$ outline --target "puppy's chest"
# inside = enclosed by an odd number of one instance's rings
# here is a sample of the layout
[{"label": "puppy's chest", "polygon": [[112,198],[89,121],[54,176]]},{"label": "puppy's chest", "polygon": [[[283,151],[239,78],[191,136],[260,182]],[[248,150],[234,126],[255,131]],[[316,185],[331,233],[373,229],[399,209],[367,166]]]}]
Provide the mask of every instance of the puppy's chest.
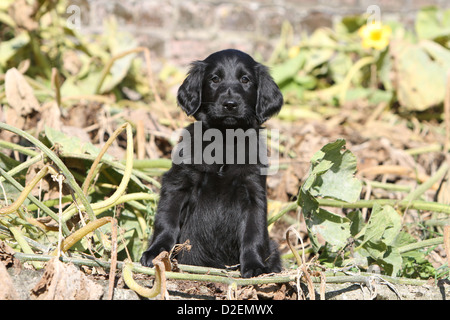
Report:
[{"label": "puppy's chest", "polygon": [[[212,173],[209,172],[201,174],[196,184],[192,190],[192,198],[197,200],[197,203],[204,203],[210,206],[216,206],[220,204],[237,205],[245,204],[249,199],[250,194],[249,193],[246,176],[230,173],[225,167],[221,167],[218,172]],[[213,200],[213,204],[209,202]]]}]

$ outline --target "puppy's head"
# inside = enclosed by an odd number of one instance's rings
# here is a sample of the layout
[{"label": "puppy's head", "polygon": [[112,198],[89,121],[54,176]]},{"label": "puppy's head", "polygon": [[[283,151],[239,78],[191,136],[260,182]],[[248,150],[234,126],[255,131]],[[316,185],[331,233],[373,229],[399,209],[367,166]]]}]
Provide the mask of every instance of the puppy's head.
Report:
[{"label": "puppy's head", "polygon": [[177,98],[180,106],[188,115],[193,115],[196,119],[216,127],[254,127],[261,124],[280,111],[283,104],[282,94],[270,75],[266,67],[256,62],[247,54],[237,50],[230,49],[214,53],[202,61],[194,62],[187,77],[179,89]]}]

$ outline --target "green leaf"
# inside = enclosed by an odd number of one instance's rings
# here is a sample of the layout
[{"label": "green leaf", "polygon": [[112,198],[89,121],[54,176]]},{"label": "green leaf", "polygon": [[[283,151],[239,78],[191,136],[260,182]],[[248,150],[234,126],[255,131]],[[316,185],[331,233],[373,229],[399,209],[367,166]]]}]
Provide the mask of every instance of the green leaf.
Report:
[{"label": "green leaf", "polygon": [[314,239],[310,239],[313,245],[317,250],[320,246],[316,236],[319,235],[331,246],[331,250],[335,252],[344,247],[351,235],[350,232],[350,221],[348,218],[340,216],[323,209],[320,209],[312,215],[310,219],[307,219],[307,226],[311,234],[314,234]]},{"label": "green leaf", "polygon": [[398,82],[397,93],[398,99],[401,105],[409,110],[418,111],[423,111],[438,104],[442,103],[445,95],[446,73],[444,66],[433,60],[421,46],[417,45],[405,45],[396,55],[395,59],[396,63],[395,67],[398,72],[397,78]]},{"label": "green leaf", "polygon": [[298,203],[302,208],[305,218],[310,239],[314,250],[317,251],[320,247],[320,242],[318,236],[325,240],[330,250],[335,252],[343,248],[346,244],[351,235],[350,229],[351,225],[351,220],[345,217],[330,212],[319,207],[316,197],[320,196],[335,197],[344,201],[356,201],[361,190],[361,183],[353,177],[356,167],[356,161],[350,151],[341,152],[346,142],[342,138],[332,143],[326,145],[312,157],[309,175],[306,179],[300,190],[298,198]]},{"label": "green leaf", "polygon": [[16,54],[18,50],[19,50],[23,47],[29,44],[30,40],[30,38],[27,32],[23,32],[19,34],[19,35],[12,39],[7,41],[0,41],[0,66],[4,66],[6,62]]},{"label": "green leaf", "polygon": [[334,47],[337,43],[332,39],[331,39],[329,31],[324,28],[316,29],[308,40],[308,44],[315,48],[309,50],[306,59],[303,69],[306,73],[310,73],[314,69],[328,61],[332,58],[335,53],[334,49],[326,48],[329,47]]},{"label": "green leaf", "polygon": [[316,162],[317,164],[312,163],[313,168],[312,173],[319,171],[311,192],[313,196],[329,197],[348,202],[353,202],[359,199],[362,186],[360,181],[354,177],[357,162],[355,156],[348,150],[341,152],[341,150],[345,144],[345,140],[340,139],[335,142],[326,145],[317,153],[313,157],[312,161]]},{"label": "green leaf", "polygon": [[399,214],[390,206],[381,206],[375,203],[370,218],[365,228],[361,232],[364,236],[363,240],[359,247],[364,249],[375,260],[382,266],[388,275],[396,275],[401,268],[402,262],[402,258],[397,246],[398,242],[396,242],[402,226],[402,220]]},{"label": "green leaf", "polygon": [[349,218],[351,222],[350,224],[350,228],[351,236],[354,237],[362,230],[365,224],[364,219],[360,210],[356,210],[351,212],[347,215],[348,220]]},{"label": "green leaf", "polygon": [[382,207],[375,203],[373,207],[371,215],[367,224],[366,229],[364,233],[364,238],[362,245],[369,241],[376,242],[381,241],[387,245],[392,244],[399,233],[401,229],[402,225],[402,220],[399,214],[392,207],[387,205]]},{"label": "green leaf", "polygon": [[[58,144],[62,149],[66,153],[89,154],[96,157],[100,151],[100,149],[96,147],[89,142],[83,142],[77,137],[69,136],[59,131],[45,125],[45,135],[52,145]],[[112,160],[113,158],[109,155],[105,153],[104,159]]]},{"label": "green leaf", "polygon": [[450,23],[444,18],[448,18],[449,12],[450,10],[445,11],[441,20],[440,16],[440,12],[438,8],[434,6],[430,6],[424,8],[419,11],[416,18],[415,27],[417,35],[421,39],[434,39],[445,36],[450,36]]},{"label": "green leaf", "polygon": [[293,78],[303,66],[305,62],[306,58],[304,53],[300,52],[298,55],[280,64],[275,65],[271,69],[271,74],[274,80],[277,84],[281,86],[285,82]]},{"label": "green leaf", "polygon": [[425,49],[432,59],[444,69],[442,70],[450,70],[450,50],[449,50],[437,43],[432,41],[425,40],[420,43],[421,47]]}]

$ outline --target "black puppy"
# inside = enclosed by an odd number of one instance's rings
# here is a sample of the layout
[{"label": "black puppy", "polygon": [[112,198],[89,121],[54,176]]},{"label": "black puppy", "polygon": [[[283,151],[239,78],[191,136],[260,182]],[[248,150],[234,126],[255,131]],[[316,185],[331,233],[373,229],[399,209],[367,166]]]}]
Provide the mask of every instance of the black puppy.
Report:
[{"label": "black puppy", "polygon": [[[214,53],[202,61],[194,62],[188,76],[179,89],[177,98],[180,106],[189,115],[193,115],[198,122],[186,127],[181,150],[175,151],[183,160],[173,163],[172,168],[163,176],[161,193],[152,238],[148,249],[141,258],[141,264],[152,267],[152,260],[162,251],[170,251],[173,246],[189,240],[192,247],[190,251],[183,251],[176,257],[180,263],[221,268],[239,264],[242,277],[252,277],[260,274],[281,271],[281,263],[277,245],[269,239],[267,225],[266,177],[262,169],[267,168],[267,160],[260,152],[266,147],[260,140],[259,129],[261,124],[279,111],[283,104],[282,94],[264,66],[256,62],[248,55],[240,51],[230,49]],[[230,140],[229,132],[236,133]],[[246,143],[237,140],[244,138]]]}]

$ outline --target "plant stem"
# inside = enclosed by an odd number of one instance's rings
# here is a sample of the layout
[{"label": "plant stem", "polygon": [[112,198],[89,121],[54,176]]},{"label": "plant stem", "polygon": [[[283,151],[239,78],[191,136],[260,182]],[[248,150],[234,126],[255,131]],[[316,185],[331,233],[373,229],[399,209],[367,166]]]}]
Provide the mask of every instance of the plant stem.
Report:
[{"label": "plant stem", "polygon": [[450,205],[443,204],[435,202],[431,202],[416,200],[411,202],[403,200],[399,201],[394,199],[383,199],[365,200],[361,200],[351,203],[346,202],[337,200],[329,199],[325,199],[317,198],[316,200],[318,201],[320,206],[326,206],[333,207],[354,209],[361,208],[372,208],[374,204],[378,203],[380,206],[386,205],[390,205],[396,207],[403,208],[407,208],[419,210],[427,210],[436,212],[440,212],[450,214]]},{"label": "plant stem", "polygon": [[[134,176],[150,183],[158,188],[162,188],[159,182],[138,170],[133,169],[132,172]],[[85,154],[65,153],[64,153],[60,156],[68,158],[83,159],[93,161],[94,161],[96,157]],[[102,158],[100,162],[106,164],[111,167],[115,168],[119,170],[125,170],[125,166],[121,163],[108,160]]]},{"label": "plant stem", "polygon": [[[45,212],[45,213],[56,221],[59,219],[57,215],[39,200],[29,193],[28,195],[28,199],[32,202],[39,208]],[[23,191],[24,187],[22,186],[15,180],[6,172],[1,168],[0,169],[0,174],[10,183],[18,190],[21,192]],[[65,224],[63,224],[63,231],[65,235],[71,234]]]},{"label": "plant stem", "polygon": [[436,237],[438,238],[434,238],[421,241],[414,243],[413,243],[400,247],[399,250],[400,253],[404,253],[410,251],[423,248],[425,247],[438,245],[444,243],[444,237]]},{"label": "plant stem", "polygon": [[[115,205],[117,201],[122,195],[125,191],[131,177],[133,162],[133,138],[130,124],[126,124],[127,134],[127,138],[126,161],[126,165],[124,174],[122,180],[119,185],[117,189],[112,196],[105,200],[94,204],[90,205],[91,210],[98,210],[105,209],[105,210]],[[64,212],[63,222],[69,219],[74,215],[78,208],[72,207]],[[92,211],[94,216],[96,214]],[[89,218],[93,221],[91,217]]]},{"label": "plant stem", "polygon": [[[351,203],[343,201],[331,199],[320,198],[316,198],[320,206],[331,207],[344,208],[348,209],[371,208],[376,204],[382,205],[389,205],[394,207],[414,209],[419,210],[423,210],[446,213],[446,214],[450,214],[450,205],[443,204],[435,202],[430,202],[418,200],[411,201],[403,200],[399,201],[394,199],[385,199],[363,200],[356,201]],[[295,202],[289,202],[279,213],[272,217],[268,219],[268,225],[272,224],[288,212],[296,209],[299,205]]]},{"label": "plant stem", "polygon": [[30,156],[35,156],[39,153],[33,150],[28,147],[25,147],[11,142],[3,141],[5,140],[0,140],[0,147],[3,148],[9,149],[15,151],[17,151],[23,154]]},{"label": "plant stem", "polygon": [[5,130],[10,131],[28,140],[42,151],[48,158],[52,160],[55,164],[62,172],[65,177],[66,181],[81,201],[84,206],[86,211],[88,215],[91,220],[95,220],[95,216],[89,202],[83,193],[72,174],[65,165],[60,158],[40,141],[28,133],[4,123],[0,123],[0,128]]},{"label": "plant stem", "polygon": [[125,128],[125,127],[130,124],[125,123],[117,129],[115,131],[113,134],[107,141],[95,159],[82,186],[83,191],[85,195],[87,195],[89,186],[92,179],[94,175],[94,173],[99,163],[109,147],[112,143],[117,137]]},{"label": "plant stem", "polygon": [[[8,228],[13,235],[13,236],[24,253],[29,254],[34,254],[34,253],[28,243],[25,239],[22,233],[18,228],[8,224]],[[37,269],[41,269],[42,267],[41,263],[35,262],[37,261],[32,261],[32,265]]]},{"label": "plant stem", "polygon": [[297,209],[298,205],[296,202],[290,202],[285,206],[283,210],[282,210],[278,213],[270,218],[268,221],[268,225],[270,225],[276,221],[289,211]]},{"label": "plant stem", "polygon": [[443,162],[441,166],[436,173],[425,182],[423,183],[413,191],[405,197],[403,201],[408,202],[415,200],[419,197],[430,188],[445,175],[448,170],[449,166],[447,162]]},{"label": "plant stem", "polygon": [[0,214],[7,214],[15,212],[23,203],[31,192],[34,187],[47,173],[49,169],[48,165],[45,165],[36,175],[26,186],[22,191],[18,198],[10,205],[2,208],[0,208]]},{"label": "plant stem", "polygon": [[[203,267],[179,265],[179,268],[183,271],[195,272],[198,270],[203,274],[170,272],[165,272],[167,279],[180,280],[215,282],[227,284],[250,285],[272,283],[284,283],[297,280],[297,274],[270,275],[254,278],[236,278],[231,276],[238,274],[235,272],[229,272],[225,270]],[[331,271],[325,273],[327,283],[344,283],[351,282],[366,283],[369,278],[377,277],[395,284],[423,285],[427,283],[427,280],[422,280],[392,277],[383,275],[378,275],[371,273],[361,273],[357,275],[347,275],[342,272],[337,272]],[[60,260],[78,265],[83,265],[97,267],[99,266],[106,269],[110,269],[110,263],[97,259],[92,259],[70,258],[61,255]],[[26,254],[18,252],[13,256],[21,261],[48,261],[55,256],[32,254]],[[131,264],[131,270],[135,272],[150,275],[155,275],[154,268],[143,267],[136,263]],[[312,277],[312,281],[316,283],[320,283],[320,277]],[[117,268],[123,268],[124,262],[117,262]]]},{"label": "plant stem", "polygon": [[102,86],[107,76],[115,61],[124,57],[129,54],[138,52],[148,50],[147,48],[143,47],[138,47],[128,50],[127,50],[114,56],[109,60],[107,64],[103,69],[101,73],[100,80],[97,85],[97,86],[94,93],[99,94]]}]

